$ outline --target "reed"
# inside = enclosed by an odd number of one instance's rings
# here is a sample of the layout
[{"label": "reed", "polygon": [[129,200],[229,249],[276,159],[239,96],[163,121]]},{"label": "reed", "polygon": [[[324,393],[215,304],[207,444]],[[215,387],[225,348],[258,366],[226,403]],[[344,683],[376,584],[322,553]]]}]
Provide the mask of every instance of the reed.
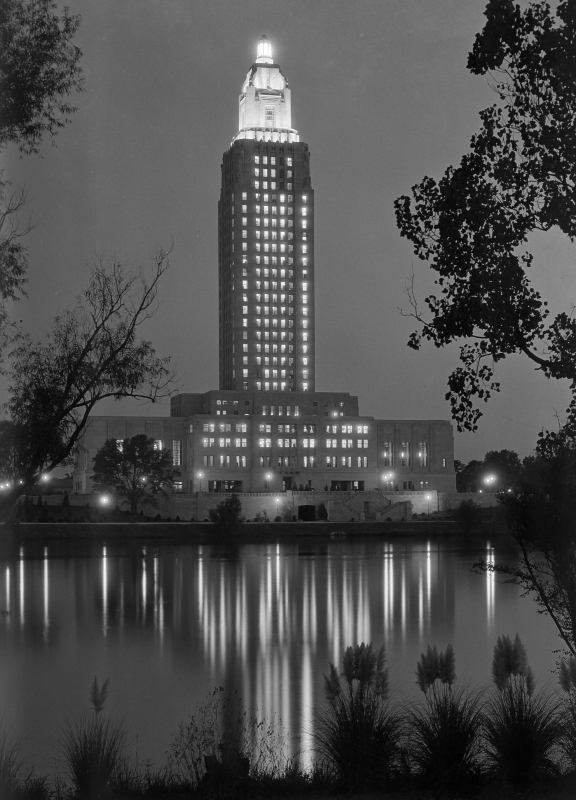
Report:
[{"label": "reed", "polygon": [[324,676],[325,704],[317,715],[314,734],[317,753],[324,764],[328,766],[341,790],[345,791],[378,790],[384,788],[397,775],[401,758],[401,746],[404,728],[404,718],[389,702],[388,672],[385,668],[385,656],[384,645],[376,651],[372,643],[362,644],[346,649],[343,659],[343,669],[341,675],[331,663],[329,676]]},{"label": "reed", "polygon": [[499,637],[494,649],[493,668],[494,693],[488,702],[484,723],[484,734],[487,762],[492,771],[506,783],[518,787],[544,778],[557,777],[560,773],[560,757],[564,736],[563,725],[558,702],[545,692],[535,693],[534,677],[528,665],[525,650],[517,634],[513,643],[508,636]]},{"label": "reed", "polygon": [[90,696],[92,710],[86,713],[76,723],[67,723],[61,737],[61,749],[64,759],[65,773],[71,782],[75,794],[83,800],[106,800],[110,797],[113,781],[124,763],[127,740],[126,733],[123,725],[108,718],[103,713],[108,691],[108,680],[100,688],[95,677]]},{"label": "reed", "polygon": [[454,652],[449,644],[443,653],[429,646],[417,664],[417,682],[425,697],[424,704],[411,707],[408,719],[410,760],[420,781],[431,787],[453,787],[477,778],[480,772],[480,730],[482,715],[479,693],[455,686],[456,675]]}]

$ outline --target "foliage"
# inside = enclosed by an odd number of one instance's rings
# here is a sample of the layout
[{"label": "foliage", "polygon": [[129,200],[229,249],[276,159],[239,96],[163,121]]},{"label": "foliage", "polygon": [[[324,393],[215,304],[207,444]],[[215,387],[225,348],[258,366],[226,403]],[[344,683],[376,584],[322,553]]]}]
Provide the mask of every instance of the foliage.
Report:
[{"label": "foliage", "polygon": [[507,511],[508,525],[514,547],[512,560],[502,564],[480,561],[472,568],[479,572],[493,572],[505,577],[506,581],[520,586],[524,596],[529,595],[535,599],[540,612],[550,616],[569,652],[576,656],[576,532],[573,516],[573,499],[576,494],[576,434],[568,427],[556,432],[542,434],[538,445],[542,482],[540,488],[527,486],[519,493],[503,496],[502,501]]},{"label": "foliage", "polygon": [[150,505],[154,507],[158,505],[155,495],[159,493],[166,496],[165,487],[170,487],[179,473],[172,466],[172,454],[168,449],[156,450],[154,446],[154,440],[142,433],[118,443],[115,439],[107,439],[97,452],[93,460],[94,473],[92,479],[95,486],[99,488],[110,489],[123,498],[123,504],[129,504],[132,516],[136,515],[139,505]]},{"label": "foliage", "polygon": [[376,651],[372,643],[363,644],[348,647],[343,656],[343,671],[341,677],[334,665],[330,663],[330,675],[324,677],[325,706],[318,714],[314,733],[317,751],[333,771],[341,787],[346,791],[382,788],[391,778],[397,768],[400,754],[400,741],[403,731],[403,718],[389,703],[388,671],[385,667],[385,651],[383,645]]},{"label": "foliage", "polygon": [[216,528],[219,533],[228,534],[235,532],[239,525],[245,520],[241,515],[242,506],[238,495],[232,494],[219,503],[215,508],[209,509],[208,513],[211,522],[215,524]]},{"label": "foliage", "polygon": [[52,139],[76,109],[67,101],[71,94],[82,88],[82,71],[79,65],[81,50],[71,43],[80,23],[80,18],[70,14],[66,7],[61,17],[56,13],[57,5],[49,0],[4,0],[0,20],[0,147],[14,142],[23,153],[37,152],[42,139],[46,137]]},{"label": "foliage", "polygon": [[68,461],[95,405],[103,398],[135,397],[155,401],[168,394],[172,376],[167,359],[158,358],[150,341],[137,339],[138,327],[156,312],[158,283],[168,266],[168,252],[158,251],[149,276],[141,269],[135,272],[116,262],[109,269],[100,261],[93,269],[88,287],[78,299],[75,307],[67,310],[54,320],[52,331],[43,341],[33,341],[27,336],[10,355],[9,387],[10,399],[5,408],[10,419],[11,435],[3,437],[0,464],[3,479],[13,481],[13,485],[0,502],[0,511],[10,506],[26,488],[34,483],[40,474]]},{"label": "foliage", "polygon": [[482,518],[480,508],[473,500],[469,499],[462,501],[454,513],[454,519],[462,525],[466,532],[470,532],[480,524]]},{"label": "foliage", "polygon": [[211,777],[215,777],[226,785],[219,788],[232,792],[243,784],[248,776],[257,777],[265,774],[271,777],[279,777],[285,774],[290,762],[287,756],[287,735],[280,722],[265,722],[256,714],[251,716],[241,708],[241,698],[236,692],[228,693],[221,687],[217,687],[204,702],[199,704],[186,722],[181,723],[170,744],[168,767],[180,781],[186,781],[194,790],[200,787],[215,788],[207,786]]},{"label": "foliage", "polygon": [[422,654],[417,666],[417,682],[425,697],[424,706],[413,706],[409,718],[410,733],[409,740],[409,749],[412,762],[416,765],[419,777],[428,785],[438,787],[459,784],[477,775],[479,771],[480,747],[479,731],[482,718],[479,695],[454,686],[456,678],[454,652],[449,644],[444,652],[428,646],[426,654]]},{"label": "foliage", "polygon": [[448,644],[446,650],[438,652],[435,645],[432,647],[428,645],[426,654],[422,653],[420,659],[417,663],[417,683],[422,692],[426,694],[430,688],[438,681],[446,685],[452,685],[456,679],[455,666],[455,655],[451,644]]},{"label": "foliage", "polygon": [[15,797],[19,785],[19,781],[23,766],[21,752],[21,743],[11,741],[5,729],[0,730],[0,797],[5,798],[10,798]]},{"label": "foliage", "polygon": [[[457,492],[476,492],[480,490],[506,490],[510,488],[514,490],[519,490],[524,486],[529,485],[538,488],[542,482],[543,463],[541,457],[535,454],[526,457],[521,461],[517,453],[509,450],[505,449],[498,451],[488,451],[482,460],[473,460],[467,463],[455,461]],[[490,476],[494,476],[495,480],[493,484],[488,484],[485,479]]]},{"label": "foliage", "polygon": [[[399,231],[412,242],[416,255],[437,272],[438,293],[426,297],[428,317],[419,309],[413,284],[408,288],[413,317],[418,321],[418,330],[411,335],[408,346],[418,349],[425,338],[439,347],[461,340],[460,365],[449,377],[447,395],[459,430],[475,430],[481,413],[474,405],[475,398],[486,402],[499,385],[494,379],[494,365],[510,354],[521,353],[549,378],[569,380],[576,398],[576,321],[570,309],[552,316],[545,300],[529,279],[534,270],[534,255],[521,251],[534,231],[557,229],[572,239],[576,234],[576,149],[574,145],[574,121],[576,112],[576,14],[571,0],[559,2],[555,18],[547,2],[533,2],[523,11],[510,0],[490,0],[485,10],[486,26],[477,36],[467,64],[473,74],[492,73],[500,103],[481,111],[481,127],[457,167],[449,167],[439,181],[427,177],[412,189],[412,197],[400,197],[395,204]],[[570,406],[576,416],[576,403]]]},{"label": "foliage", "polygon": [[558,703],[545,693],[535,694],[533,676],[528,666],[525,651],[517,635],[513,644],[507,635],[499,638],[495,647],[492,668],[495,692],[487,705],[484,723],[487,761],[492,770],[506,781],[513,785],[525,784],[544,777],[559,775],[558,757],[564,736]]},{"label": "foliage", "polygon": [[570,769],[576,770],[576,658],[572,656],[567,660],[562,660],[560,665],[559,676],[559,682],[561,687],[564,692],[563,711],[564,736],[562,743],[562,748]]},{"label": "foliage", "polygon": [[86,800],[107,800],[110,796],[110,788],[116,775],[124,764],[127,739],[124,725],[114,722],[103,714],[104,706],[107,694],[108,680],[99,688],[96,678],[91,688],[90,697],[93,711],[85,714],[75,723],[67,723],[62,733],[61,748],[65,764],[65,770],[72,783],[76,795]]},{"label": "foliage", "polygon": [[15,323],[10,320],[6,303],[18,301],[22,296],[26,296],[24,287],[27,282],[26,274],[27,266],[27,252],[21,239],[30,231],[30,224],[22,224],[18,218],[18,213],[25,204],[25,194],[22,189],[14,188],[10,182],[2,180],[2,175],[0,171],[0,356],[16,339],[19,331]]},{"label": "foliage", "polygon": [[[47,0],[4,0],[0,14],[0,151],[14,142],[22,153],[38,152],[42,138],[54,140],[57,130],[63,126],[75,109],[68,101],[68,96],[82,88],[80,61],[81,51],[71,43],[79,25],[79,17],[71,16],[66,8],[61,17],[55,12],[56,5]],[[0,171],[0,355],[18,339],[19,330],[8,314],[7,303],[16,301],[25,295],[27,253],[22,240],[31,228],[30,224],[20,222],[18,215],[26,201],[25,191],[5,179]]]}]

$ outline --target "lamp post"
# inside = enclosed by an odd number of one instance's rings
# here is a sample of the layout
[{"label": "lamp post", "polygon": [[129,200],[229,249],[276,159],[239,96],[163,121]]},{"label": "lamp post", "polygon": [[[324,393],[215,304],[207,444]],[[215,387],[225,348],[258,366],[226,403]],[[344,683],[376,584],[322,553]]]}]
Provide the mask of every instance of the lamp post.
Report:
[{"label": "lamp post", "polygon": [[276,517],[280,516],[279,515],[279,508],[280,498],[276,498],[275,503],[276,501]]},{"label": "lamp post", "polygon": [[430,494],[426,494],[427,504],[427,514],[428,520],[430,517]]},{"label": "lamp post", "polygon": [[268,483],[271,479],[271,477],[272,477],[270,473],[266,473],[265,478],[265,491],[268,491]]},{"label": "lamp post", "polygon": [[492,488],[495,483],[496,483],[497,479],[496,475],[490,474],[492,475],[489,475],[484,478],[484,482],[486,483],[489,488]]},{"label": "lamp post", "polygon": [[202,491],[201,486],[203,474],[204,473],[200,472],[198,473],[199,485],[199,494]]},{"label": "lamp post", "polygon": [[392,483],[392,480],[394,476],[394,472],[388,472],[390,473],[386,473],[383,475],[384,483],[384,488],[390,488],[392,487],[387,487],[387,484]]}]

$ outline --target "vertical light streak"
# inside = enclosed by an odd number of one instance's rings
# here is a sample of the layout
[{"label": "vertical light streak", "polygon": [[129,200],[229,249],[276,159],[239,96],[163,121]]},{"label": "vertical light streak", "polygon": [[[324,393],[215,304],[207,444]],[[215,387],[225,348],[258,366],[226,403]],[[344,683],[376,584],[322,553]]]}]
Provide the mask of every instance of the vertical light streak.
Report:
[{"label": "vertical light streak", "polygon": [[313,722],[313,709],[312,662],[310,648],[308,643],[305,639],[303,648],[302,671],[302,680],[301,711],[300,728],[302,732],[302,747],[301,762],[303,770],[310,770],[312,766]]},{"label": "vertical light streak", "polygon": [[45,546],[44,551],[43,578],[43,596],[44,618],[44,626],[43,635],[45,640],[47,641],[49,624],[49,576],[48,553],[48,548]]},{"label": "vertical light streak", "polygon": [[424,599],[423,580],[423,567],[421,559],[419,559],[418,566],[418,628],[421,635],[423,633]]},{"label": "vertical light streak", "polygon": [[120,582],[120,612],[119,625],[120,629],[124,629],[125,604],[125,586],[124,575],[122,571]]},{"label": "vertical light streak", "polygon": [[107,620],[108,614],[108,600],[107,596],[108,592],[108,581],[107,558],[107,552],[106,547],[103,547],[102,556],[102,628],[104,637],[106,637],[108,624]]},{"label": "vertical light streak", "polygon": [[9,565],[6,568],[6,590],[5,603],[7,614],[6,620],[8,625],[10,624],[11,600],[11,587],[10,583],[11,575]]},{"label": "vertical light streak", "polygon": [[20,548],[19,575],[19,616],[20,626],[23,627],[25,622],[25,584],[24,561],[24,548]]},{"label": "vertical light streak", "polygon": [[401,579],[401,628],[403,641],[405,640],[407,632],[407,599],[406,576],[406,563],[404,559],[402,560]]},{"label": "vertical light streak", "polygon": [[431,586],[432,582],[431,571],[431,544],[429,540],[427,544],[426,567],[426,604],[427,618],[429,622],[431,613]]},{"label": "vertical light streak", "polygon": [[142,620],[144,624],[146,620],[147,610],[146,604],[147,594],[147,576],[146,561],[144,557],[142,559],[142,579],[141,584],[142,606]]},{"label": "vertical light streak", "polygon": [[226,657],[226,632],[227,628],[226,621],[226,582],[225,565],[222,561],[220,565],[219,586],[219,640],[220,662],[221,669],[225,669]]},{"label": "vertical light streak", "polygon": [[317,641],[317,607],[316,584],[316,562],[312,560],[311,567],[311,579],[310,602],[310,628],[311,640],[315,649]]},{"label": "vertical light streak", "polygon": [[[495,602],[495,574],[487,570],[486,573],[486,593],[487,615],[487,627],[490,632],[493,628],[494,624]],[[494,550],[488,541],[487,546],[487,554],[486,561],[490,563],[494,561]]]}]

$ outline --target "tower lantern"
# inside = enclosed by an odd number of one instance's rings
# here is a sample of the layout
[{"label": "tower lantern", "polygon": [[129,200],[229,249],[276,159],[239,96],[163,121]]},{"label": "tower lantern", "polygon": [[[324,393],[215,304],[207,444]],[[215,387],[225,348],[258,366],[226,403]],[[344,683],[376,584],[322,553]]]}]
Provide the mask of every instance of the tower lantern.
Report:
[{"label": "tower lantern", "polygon": [[271,42],[266,35],[263,35],[258,43],[257,50],[257,56],[256,63],[264,63],[271,64],[273,63]]}]

